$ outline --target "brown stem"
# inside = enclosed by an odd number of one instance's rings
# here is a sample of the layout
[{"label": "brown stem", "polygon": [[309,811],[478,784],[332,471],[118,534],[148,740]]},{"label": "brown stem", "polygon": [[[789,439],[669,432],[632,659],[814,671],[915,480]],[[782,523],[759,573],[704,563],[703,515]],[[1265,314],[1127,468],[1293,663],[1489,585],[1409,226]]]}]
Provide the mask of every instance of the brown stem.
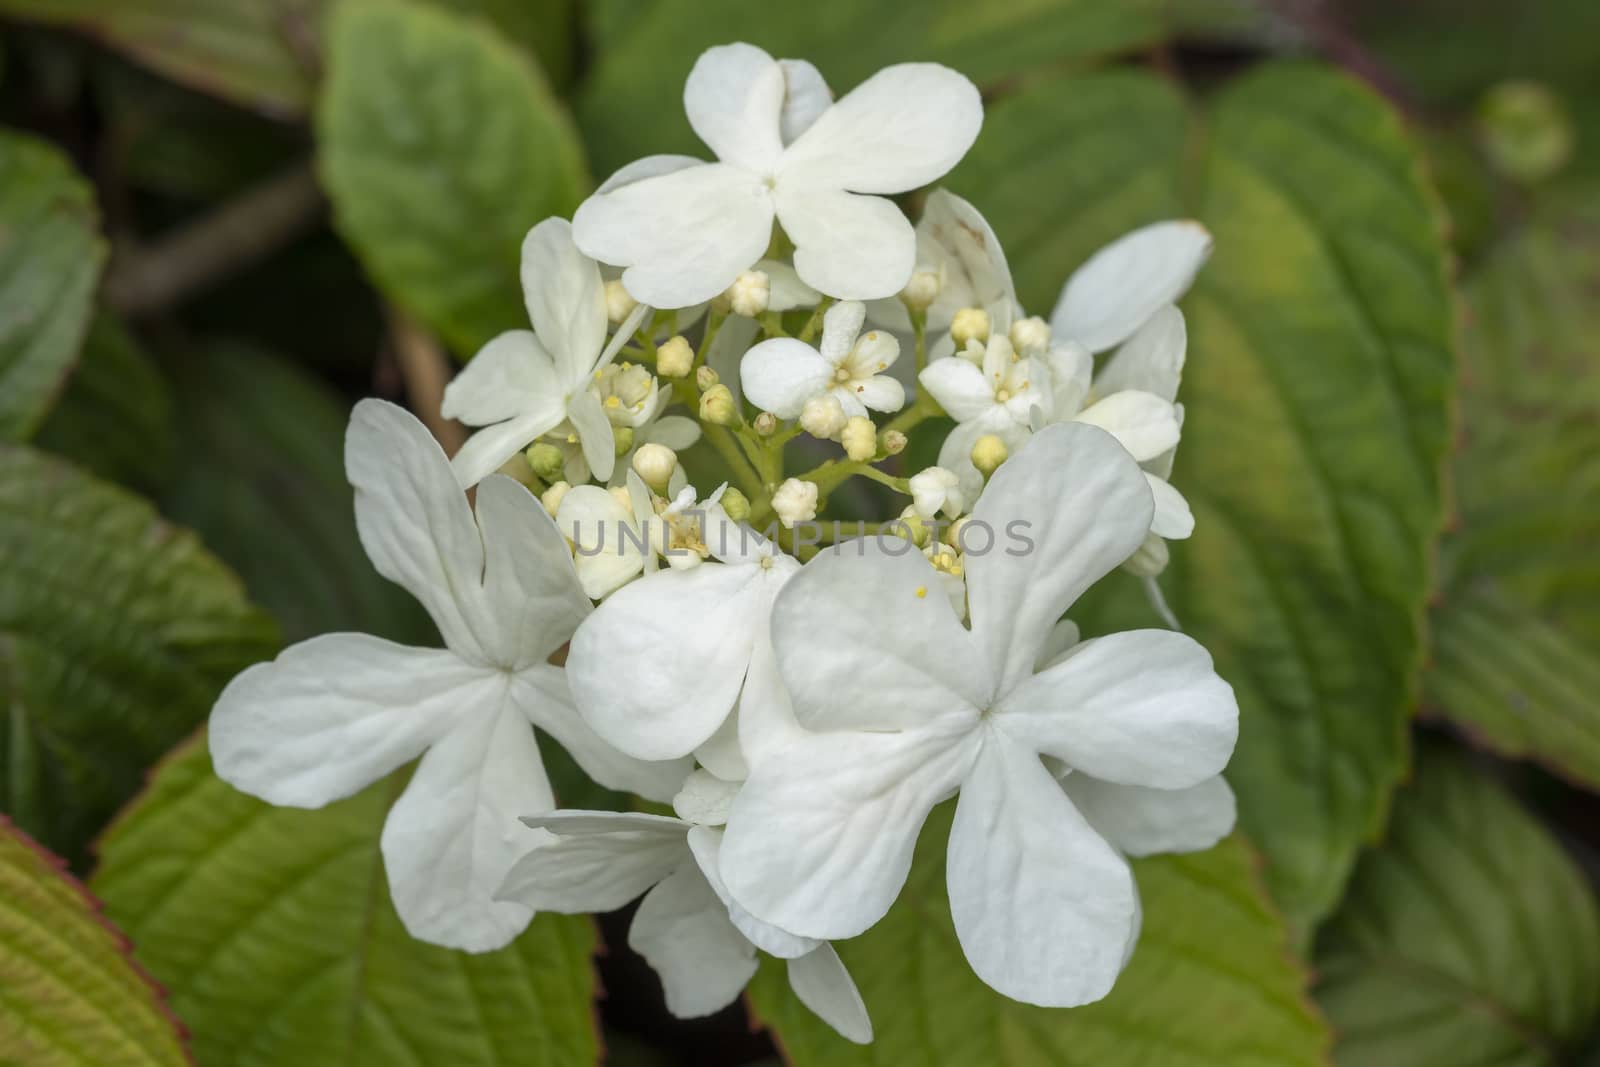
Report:
[{"label": "brown stem", "polygon": [[442,395],[451,375],[449,356],[436,339],[397,308],[390,306],[387,311],[391,343],[412,408],[449,455],[454,455],[466,440],[466,432],[462,424],[441,415]]},{"label": "brown stem", "polygon": [[158,238],[146,246],[121,250],[114,259],[105,287],[106,298],[113,309],[129,316],[145,315],[176,304],[202,289],[268,256],[313,227],[320,219],[325,203],[311,164],[305,161],[254,186],[207,215]]}]

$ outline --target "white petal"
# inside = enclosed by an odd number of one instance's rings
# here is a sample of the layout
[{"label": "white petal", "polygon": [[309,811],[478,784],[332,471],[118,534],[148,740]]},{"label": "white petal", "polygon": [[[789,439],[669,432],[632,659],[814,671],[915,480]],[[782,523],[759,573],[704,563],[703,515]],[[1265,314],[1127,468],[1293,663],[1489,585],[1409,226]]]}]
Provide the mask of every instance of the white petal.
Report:
[{"label": "white petal", "polygon": [[742,781],[748,774],[748,768],[739,745],[738,711],[736,710],[728,716],[711,736],[694,749],[694,760],[713,774],[723,778]]},{"label": "white petal", "polygon": [[758,968],[754,946],[735,929],[726,911],[695,863],[687,861],[645,896],[629,929],[628,945],[643,956],[660,978],[669,1012],[680,1018],[697,1018],[716,1012],[735,1000]]},{"label": "white petal", "polygon": [[898,194],[926,184],[947,173],[972,145],[982,123],[982,106],[978,90],[966,77],[946,67],[929,63],[907,63],[884,68],[828,108],[783,155],[779,176],[780,185],[791,183],[865,193]]},{"label": "white petal", "polygon": [[905,405],[905,395],[904,386],[896,379],[881,374],[867,379],[854,382],[849,388],[858,402],[871,410],[887,413],[898,411]]},{"label": "white petal", "polygon": [[921,726],[948,714],[977,715],[977,709],[988,705],[995,690],[981,652],[940,594],[936,571],[912,544],[897,537],[876,536],[848,542],[819,554],[790,579],[773,606],[771,630],[780,670],[800,725],[812,730],[851,729],[879,730]]},{"label": "white petal", "polygon": [[777,213],[784,230],[795,244],[794,265],[801,279],[818,291],[841,299],[868,300],[890,296],[902,290],[911,275],[915,259],[915,236],[911,225],[890,200],[825,188],[797,187],[779,184],[776,194]]},{"label": "white petal", "polygon": [[1186,789],[1162,790],[1108,783],[1079,772],[1068,773],[1061,781],[1069,799],[1102,837],[1125,854],[1135,856],[1202,851],[1215,845],[1231,832],[1236,822],[1235,798],[1225,779],[1218,775]]},{"label": "white petal", "polygon": [[[604,194],[646,179],[686,169],[706,165],[704,160],[690,156],[667,154],[661,154],[641,158],[619,168],[596,189],[596,194]],[[681,323],[685,328],[693,322],[693,318]]]},{"label": "white petal", "polygon": [[656,308],[681,308],[706,301],[726,290],[738,275],[760,259],[770,241],[773,216],[772,198],[758,176],[726,164],[708,164],[647,178],[588,198],[573,217],[574,236],[581,250],[600,261],[626,267],[621,282],[637,300]]},{"label": "white petal", "polygon": [[568,490],[561,500],[556,520],[561,533],[573,543],[575,550],[574,563],[585,594],[592,599],[602,599],[641,573],[644,569],[646,533],[640,531],[633,511],[605,489],[590,485],[578,485]]},{"label": "white petal", "polygon": [[484,668],[472,666],[448,651],[410,648],[361,634],[328,634],[288,647],[273,662],[256,664],[235,677],[222,692],[211,714],[208,740],[217,775],[237,788],[280,806],[315,808],[354,793],[412,759],[455,725],[464,709],[463,696],[489,675]]},{"label": "white petal", "polygon": [[665,415],[637,431],[635,437],[636,443],[642,438],[645,442],[661,444],[676,451],[686,450],[697,442],[701,435],[700,425],[693,419],[679,415]]},{"label": "white petal", "polygon": [[859,992],[833,947],[826,942],[806,955],[790,960],[787,968],[790,985],[799,1000],[842,1036],[855,1044],[870,1044],[873,1038],[871,1021]]},{"label": "white petal", "polygon": [[1154,506],[1141,471],[1126,450],[1105,432],[1076,422],[1047,426],[995,472],[970,514],[972,522],[982,522],[995,533],[996,550],[966,555],[966,573],[972,632],[984,647],[1001,692],[1028,675],[1051,628],[1085,589],[1129,557],[1147,533]]},{"label": "white petal", "polygon": [[615,434],[599,399],[587,389],[580,389],[568,398],[566,414],[578,434],[584,457],[596,480],[604,481],[610,477],[615,463]]},{"label": "white petal", "polygon": [[761,331],[760,323],[756,319],[730,315],[724,321],[714,338],[706,357],[706,365],[711,367],[739,401],[742,396],[739,369],[741,358]]},{"label": "white petal", "polygon": [[708,770],[698,769],[688,775],[672,802],[675,814],[685,821],[705,826],[720,826],[726,823],[729,810],[741,783],[722,779]]},{"label": "white petal", "polygon": [[1124,964],[1134,931],[1136,900],[1132,873],[1125,861],[1088,825],[1034,754],[999,736],[988,739],[961,791],[949,842],[947,878],[951,911],[958,939],[974,971],[985,983],[1011,999],[1047,1007],[1072,1007],[1097,1001],[1110,990]]},{"label": "white petal", "polygon": [[554,837],[518,858],[497,893],[497,899],[517,901],[534,910],[574,914],[597,913],[619,909],[649,889],[689,859],[686,841],[687,826],[680,821],[647,814],[577,811],[558,811],[522,820],[529,826],[549,832]]},{"label": "white petal", "polygon": [[1042,671],[1065,658],[1081,641],[1081,630],[1071,619],[1063,618],[1052,627],[1050,635],[1036,657],[1035,672]]},{"label": "white petal", "polygon": [[940,187],[928,195],[918,227],[919,253],[947,266],[945,284],[929,313],[929,322],[946,329],[955,311],[970,305],[990,310],[992,324],[1000,334],[1009,329],[1011,313],[1017,303],[1013,280],[1000,243],[986,219],[968,201]]},{"label": "white petal", "polygon": [[1044,357],[1050,372],[1052,388],[1053,419],[1057,421],[1075,416],[1080,412],[1090,391],[1093,368],[1093,356],[1086,348],[1073,342],[1051,343]]},{"label": "white petal", "polygon": [[776,755],[781,755],[802,732],[795,715],[789,695],[778,668],[769,631],[758,636],[754,644],[737,714],[737,739],[745,767],[744,776],[748,776],[748,768]]},{"label": "white petal", "polygon": [[1133,334],[1163,307],[1174,302],[1185,293],[1212,250],[1212,235],[1196,221],[1181,220],[1155,223],[1138,229],[1099,250],[1068,279],[1051,317],[1052,332],[1058,340],[1074,340],[1096,353],[1111,348]]},{"label": "white petal", "polygon": [[1231,687],[1215,673],[1207,651],[1187,635],[1165,630],[1137,630],[1085,641],[1068,658],[1017,686],[995,710],[994,720],[1006,733],[1094,777],[1115,783],[1181,790],[1221,773],[1237,741],[1238,707]]},{"label": "white petal", "polygon": [[548,733],[567,751],[590,778],[606,788],[636,793],[648,800],[663,802],[671,799],[693,766],[689,760],[645,761],[624,754],[598,736],[580,716],[572,702],[565,671],[551,664],[538,664],[512,677],[511,690],[514,701],[530,722]]},{"label": "white petal", "polygon": [[949,416],[959,423],[974,421],[988,414],[996,406],[994,390],[985,378],[983,371],[966,359],[946,358],[930,362],[917,379]]},{"label": "white petal", "polygon": [[832,94],[818,69],[806,60],[785,59],[778,61],[784,74],[786,88],[780,124],[781,137],[784,145],[790,144],[806,131],[833,103]]},{"label": "white petal", "polygon": [[722,830],[697,825],[688,832],[689,846],[702,873],[726,909],[735,927],[759,949],[779,958],[788,959],[804,955],[818,947],[818,940],[797,936],[755,918],[733,900],[722,883],[719,872]]},{"label": "white petal", "polygon": [[785,419],[797,418],[807,399],[831,387],[834,370],[814,347],[793,338],[771,338],[749,349],[740,364],[740,381],[744,397],[759,408]]},{"label": "white petal", "polygon": [[483,428],[470,436],[450,462],[454,476],[460,488],[470,488],[497,470],[531,443],[558,426],[566,413],[558,407],[552,410],[544,409]]},{"label": "white petal", "polygon": [[579,251],[572,238],[571,223],[555,216],[531,228],[522,245],[520,275],[527,309],[536,334],[554,360],[563,393],[586,383],[606,340],[607,318],[602,281],[598,265]]},{"label": "white petal", "polygon": [[1100,427],[1111,434],[1140,462],[1150,460],[1174,447],[1179,441],[1179,428],[1175,408],[1171,403],[1149,393],[1127,390],[1106,396],[1074,416],[1076,421]]},{"label": "white petal", "polygon": [[1145,477],[1152,491],[1155,507],[1151,530],[1155,534],[1166,539],[1184,539],[1192,534],[1194,527],[1194,517],[1184,497],[1164,479],[1146,471]]},{"label": "white petal", "polygon": [[512,418],[542,413],[553,414],[559,413],[565,388],[558,377],[554,360],[531,331],[513,330],[499,335],[485,345],[445,388],[441,404],[441,413],[445,418],[456,419],[470,426],[485,426]]},{"label": "white petal", "polygon": [[821,294],[803,282],[792,265],[783,261],[771,259],[761,259],[754,268],[768,274],[769,290],[768,309],[774,311],[785,311],[803,307],[813,307],[821,301]]},{"label": "white petal", "polygon": [[1123,390],[1134,389],[1157,395],[1170,402],[1175,401],[1180,382],[1186,354],[1186,328],[1183,314],[1174,306],[1168,305],[1158,311],[1111,355],[1094,382],[1096,391],[1102,397]]},{"label": "white petal", "polygon": [[673,759],[689,754],[715,732],[734,704],[744,677],[754,636],[768,606],[757,586],[762,568],[708,563],[692,569],[662,571],[628,585],[614,594],[580,627],[573,640],[567,666],[570,685],[581,713],[598,734],[620,749],[641,759]]},{"label": "white petal", "polygon": [[844,364],[854,378],[868,378],[886,371],[896,363],[900,355],[900,343],[889,331],[872,330],[861,336],[849,353]]},{"label": "white petal", "polygon": [[784,149],[778,125],[785,100],[786,83],[784,69],[766,52],[750,44],[736,43],[709,48],[699,56],[686,81],[683,103],[692,129],[720,160],[754,172],[767,173]]},{"label": "white petal", "polygon": [[554,522],[526,487],[508,477],[493,474],[481,483],[476,494],[476,514],[484,543],[485,563],[482,586],[490,627],[481,638],[491,662],[510,671],[545,662],[568,639],[592,609],[573,568],[571,552]]},{"label": "white petal", "polygon": [[499,690],[499,707],[479,708],[427,752],[402,795],[390,811],[381,836],[381,848],[396,909],[407,930],[417,939],[474,953],[503,947],[525,928],[533,912],[524,904],[494,899],[513,863],[538,839],[517,821],[520,816],[549,810],[555,805],[530,725],[504,696],[505,681],[491,682]]},{"label": "white petal", "polygon": [[448,646],[459,655],[482,663],[487,659],[480,633],[486,631],[480,586],[484,562],[480,535],[469,504],[438,443],[416,418],[395,405],[376,400],[361,400],[354,408],[346,438],[345,459],[347,477],[354,489],[357,529],[365,551],[380,574],[405,588],[425,606]]},{"label": "white petal", "polygon": [[976,738],[966,723],[946,723],[890,733],[834,732],[809,735],[796,741],[782,759],[770,759],[755,767],[733,805],[723,841],[721,874],[732,897],[759,919],[801,936],[823,939],[855,937],[883,917],[905,883],[919,831],[932,808],[965,776],[975,754]]},{"label": "white petal", "polygon": [[819,349],[824,359],[835,369],[842,365],[859,334],[865,319],[865,304],[856,300],[845,300],[835,304],[824,313],[822,336]]}]

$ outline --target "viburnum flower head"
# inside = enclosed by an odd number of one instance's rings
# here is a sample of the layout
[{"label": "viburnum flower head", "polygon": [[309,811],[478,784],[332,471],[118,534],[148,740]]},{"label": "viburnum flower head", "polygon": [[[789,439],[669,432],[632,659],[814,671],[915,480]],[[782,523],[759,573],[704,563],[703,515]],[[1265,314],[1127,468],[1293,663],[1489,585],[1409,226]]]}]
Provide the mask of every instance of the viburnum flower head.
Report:
[{"label": "viburnum flower head", "polygon": [[[521,266],[522,286],[533,331],[512,330],[491,340],[451,382],[444,392],[442,414],[479,428],[454,457],[453,466],[462,487],[472,487],[536,439],[561,426],[580,449],[589,471],[602,480],[609,478],[615,465],[615,436],[601,396],[591,388],[649,308],[638,305],[608,344],[606,298],[598,265],[577,251],[568,221],[553,217],[536,225],[523,241]],[[653,381],[637,414],[654,415]]]},{"label": "viburnum flower head", "polygon": [[573,708],[564,671],[547,661],[590,612],[568,548],[552,520],[525,487],[504,476],[487,477],[478,487],[475,516],[442,450],[416,418],[394,405],[368,399],[355,406],[345,453],[361,541],[378,572],[410,591],[429,612],[447,648],[412,648],[362,634],[332,633],[304,641],[238,675],[221,694],[210,718],[209,744],[218,775],[235,787],[278,805],[316,808],[356,792],[422,754],[415,773],[389,813],[380,840],[396,911],[414,937],[475,952],[502,947],[524,928],[533,913],[521,904],[494,901],[493,894],[529,838],[514,820],[555,807],[534,734],[535,724],[562,744],[589,774],[603,784],[666,800],[688,772],[687,763],[646,763],[623,755],[593,733]]},{"label": "viburnum flower head", "polygon": [[690,125],[718,159],[714,164],[683,156],[651,156],[623,168],[581,205],[572,222],[578,246],[600,262],[627,267],[621,280],[635,298],[655,307],[678,308],[706,301],[726,291],[768,248],[775,218],[794,245],[794,267],[805,284],[839,299],[873,299],[897,294],[912,274],[916,241],[911,225],[883,194],[898,194],[931,182],[947,172],[970,148],[982,122],[979,92],[963,75],[937,64],[911,63],[884,68],[835,103],[816,68],[802,61],[776,60],[757,47],[742,43],[713,47],[700,56],[689,76],[683,97]]},{"label": "viburnum flower head", "polygon": [[[978,976],[1006,996],[1038,1005],[1069,1006],[1091,1002],[1108,992],[1133,949],[1140,910],[1125,852],[1209,848],[1232,824],[1231,796],[1215,782],[1235,747],[1238,709],[1233,694],[1198,643],[1177,632],[1145,629],[1087,641],[1038,670],[1061,615],[1083,591],[1140,547],[1154,509],[1146,481],[1128,452],[1097,427],[1065,424],[1045,428],[997,470],[968,518],[999,535],[1021,521],[1032,548],[965,553],[970,629],[963,627],[921,553],[870,540],[821,554],[792,578],[776,601],[771,626],[779,667],[803,733],[778,756],[757,762],[733,804],[721,852],[721,874],[733,899],[759,919],[801,936],[828,939],[856,936],[884,915],[906,879],[919,829],[935,803],[960,790],[946,861],[950,904],[959,941]],[[1173,805],[1217,807],[1213,818],[1172,823]],[[1091,808],[1079,809],[1068,789],[1077,777],[1095,781]],[[1043,758],[1064,764],[1066,788]]]}]

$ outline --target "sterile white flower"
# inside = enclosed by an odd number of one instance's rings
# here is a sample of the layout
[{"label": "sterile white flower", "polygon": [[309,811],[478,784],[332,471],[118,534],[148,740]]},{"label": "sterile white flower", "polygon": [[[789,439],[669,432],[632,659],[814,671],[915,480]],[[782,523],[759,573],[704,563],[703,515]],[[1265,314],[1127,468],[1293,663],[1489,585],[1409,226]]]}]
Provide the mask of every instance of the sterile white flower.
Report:
[{"label": "sterile white flower", "polygon": [[758,948],[787,961],[790,985],[800,1000],[844,1037],[861,1045],[872,1041],[872,1024],[854,983],[830,943],[795,936],[753,918],[729,898],[717,872],[722,833],[716,826],[649,814],[568,810],[525,818],[528,826],[553,834],[554,840],[524,855],[510,871],[499,896],[540,911],[587,913],[614,910],[643,894],[628,933],[628,944],[648,961],[660,979],[669,1011],[682,1019],[706,1016],[732,1003],[756,973]]},{"label": "sterile white flower", "polygon": [[600,600],[642,573],[653,573],[657,567],[656,554],[665,542],[663,529],[654,511],[651,494],[637,474],[629,473],[626,488],[603,489],[589,484],[572,487],[561,496],[556,522],[559,529],[574,545],[576,571],[586,597]]},{"label": "sterile white flower", "polygon": [[713,164],[682,156],[652,156],[624,168],[581,205],[573,220],[578,247],[600,261],[627,267],[621,279],[635,297],[655,307],[681,307],[710,299],[728,288],[768,247],[775,218],[795,245],[794,266],[807,285],[837,298],[869,299],[896,294],[911,276],[915,254],[914,230],[893,203],[879,196],[916,189],[946,173],[973,143],[983,117],[978,90],[961,74],[936,64],[902,64],[881,70],[839,101],[822,107],[828,92],[810,65],[778,61],[750,44],[731,44],[706,50],[689,75],[683,97],[690,124],[719,160]]},{"label": "sterile white flower", "polygon": [[522,286],[533,331],[508,331],[486,344],[444,391],[442,414],[478,428],[452,462],[461,486],[471,487],[533,441],[563,425],[562,438],[580,447],[588,468],[602,480],[610,477],[616,456],[612,425],[598,396],[589,388],[596,374],[608,366],[649,308],[639,304],[607,344],[608,321],[604,288],[597,264],[577,251],[568,221],[554,217],[541,222],[529,232],[522,245]]},{"label": "sterile white flower", "polygon": [[958,516],[962,511],[964,500],[958,477],[952,472],[942,467],[935,466],[927,468],[910,478],[908,484],[916,513],[930,520],[942,511],[951,517]]},{"label": "sterile white flower", "polygon": [[724,725],[743,689],[766,695],[780,689],[774,664],[758,661],[757,646],[767,644],[767,626],[773,597],[800,565],[757,534],[728,520],[718,505],[703,507],[705,547],[714,559],[694,568],[664,570],[626,585],[604,602],[574,635],[566,667],[577,706],[596,733],[641,759],[675,759],[699,749]]},{"label": "sterile white flower", "polygon": [[967,548],[965,573],[971,628],[964,629],[945,598],[930,593],[936,574],[919,554],[868,541],[821,554],[794,577],[777,600],[771,626],[781,674],[803,733],[787,744],[783,757],[758,762],[733,805],[722,848],[721,874],[734,900],[762,920],[802,936],[827,939],[855,936],[883,916],[904,883],[918,831],[935,803],[960,790],[946,861],[950,903],[959,941],[978,976],[1006,996],[1044,1006],[1090,1003],[1107,993],[1131,952],[1139,909],[1131,871],[1121,854],[1092,827],[1040,759],[1047,755],[1101,782],[1159,790],[1189,790],[1221,773],[1237,740],[1237,704],[1203,648],[1181,633],[1150,630],[1117,634],[1081,644],[1053,666],[1034,672],[1058,618],[1082,592],[1139,547],[1154,509],[1146,481],[1126,450],[1097,428],[1068,423],[1045,428],[996,472],[968,519],[1001,539],[1021,523],[1028,550]]},{"label": "sterile white flower", "polygon": [[815,518],[820,489],[814,482],[790,477],[784,481],[772,495],[772,508],[785,528],[792,528],[798,523],[807,522]]},{"label": "sterile white flower", "polygon": [[535,724],[558,740],[597,782],[665,799],[682,780],[687,765],[648,764],[623,755],[595,735],[573,708],[563,670],[547,662],[589,612],[565,540],[525,487],[504,476],[486,477],[478,488],[475,517],[442,451],[418,420],[394,405],[368,399],[355,406],[346,443],[346,470],[353,485],[359,538],[378,571],[418,597],[444,637],[445,650],[410,648],[362,634],[330,634],[302,642],[238,675],[220,695],[210,720],[209,742],[218,775],[238,788],[279,805],[315,808],[350,795],[426,752],[385,822],[380,845],[396,910],[414,937],[475,952],[501,947],[525,927],[532,913],[524,906],[491,898],[526,839],[515,823],[517,816],[555,807],[533,732]]},{"label": "sterile white flower", "polygon": [[1097,250],[1066,282],[1050,318],[1052,334],[1058,341],[1072,340],[1095,354],[1111,348],[1130,337],[1160,309],[1179,300],[1210,255],[1214,241],[1205,227],[1191,220],[1173,220],[1146,225]]},{"label": "sterile white flower", "polygon": [[759,407],[787,420],[801,415],[807,401],[822,394],[835,397],[846,416],[865,416],[868,410],[893,413],[905,404],[903,384],[884,373],[900,358],[900,343],[887,331],[873,330],[860,334],[866,312],[863,303],[845,300],[830,307],[825,314],[819,349],[792,337],[771,338],[750,348],[740,363],[740,378],[744,396]]},{"label": "sterile white flower", "polygon": [[931,361],[918,377],[922,385],[958,424],[941,445],[938,465],[956,473],[968,497],[976,497],[983,481],[970,457],[977,439],[992,434],[1013,451],[1030,434],[1034,421],[1053,409],[1051,369],[1041,360],[1018,356],[1005,334],[992,334],[986,344],[971,342],[962,354]]}]

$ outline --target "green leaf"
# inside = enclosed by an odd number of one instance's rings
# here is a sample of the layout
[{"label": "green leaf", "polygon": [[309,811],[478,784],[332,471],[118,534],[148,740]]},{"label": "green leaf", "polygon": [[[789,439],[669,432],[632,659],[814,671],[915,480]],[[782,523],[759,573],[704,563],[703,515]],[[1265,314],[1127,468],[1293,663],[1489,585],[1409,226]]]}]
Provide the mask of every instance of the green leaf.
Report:
[{"label": "green leaf", "polygon": [[1363,858],[1346,901],[1319,944],[1319,998],[1341,1037],[1335,1053],[1340,1067],[1460,1067],[1467,1064],[1555,1065],[1570,1062],[1563,1050],[1572,1051],[1600,1014],[1600,915],[1587,882],[1558,844],[1499,786],[1443,750],[1424,751],[1416,782],[1398,796],[1387,842]]},{"label": "green leaf", "polygon": [[1474,739],[1507,756],[1534,759],[1583,784],[1600,785],[1600,570],[1592,547],[1600,541],[1600,427],[1592,414],[1600,400],[1600,364],[1592,341],[1600,321],[1589,295],[1600,281],[1600,211],[1594,205],[1592,188],[1577,187],[1573,196],[1553,200],[1489,257],[1468,288],[1467,370],[1462,393],[1465,445],[1455,465],[1459,520],[1444,547],[1445,579],[1433,615],[1435,660],[1426,678],[1426,705],[1465,729]]},{"label": "green leaf", "polygon": [[[1360,846],[1382,826],[1388,796],[1406,765],[1406,721],[1414,703],[1420,662],[1419,626],[1442,509],[1441,468],[1450,432],[1453,308],[1434,205],[1397,117],[1367,88],[1324,68],[1270,64],[1226,87],[1203,112],[1193,112],[1167,82],[1141,73],[1112,73],[1046,83],[992,108],[976,148],[950,184],[986,212],[1005,248],[1025,307],[1047,315],[1066,276],[1098,247],[1136,226],[1172,216],[1195,216],[1215,233],[1216,253],[1183,305],[1189,324],[1184,436],[1173,479],[1197,515],[1193,539],[1171,545],[1174,563],[1161,582],[1181,622],[1209,649],[1240,698],[1242,735],[1229,774],[1241,801],[1241,823],[1267,858],[1267,885],[1301,932],[1334,907]],[[1137,590],[1122,598],[1094,597],[1072,613],[1088,632],[1155,623]]]},{"label": "green leaf", "polygon": [[246,600],[238,580],[205,551],[195,538],[160,519],[146,502],[28,448],[3,445],[0,452],[0,647],[0,805],[31,835],[73,858],[111,813],[139,788],[146,767],[203,720],[224,683],[243,667],[271,654],[276,645],[272,623]]},{"label": "green leaf", "polygon": [[162,992],[132,958],[127,940],[101,916],[97,902],[64,869],[64,864],[0,817],[0,997],[6,1008],[0,1019],[0,1063],[31,1067],[179,1067],[190,1063],[179,1024],[169,1012]]},{"label": "green leaf", "polygon": [[238,571],[255,600],[275,616],[289,642],[332,631],[361,631],[408,643],[437,644],[437,637],[423,610],[408,593],[379,576],[368,560],[356,534],[351,490],[343,472],[343,444],[349,409],[346,402],[326,386],[283,360],[241,345],[214,342],[183,363],[178,376],[178,421],[182,429],[180,463],[162,508],[176,520],[196,530],[213,550]]},{"label": "green leaf", "polygon": [[569,215],[588,186],[581,149],[569,119],[532,62],[482,23],[399,0],[388,3],[347,3],[332,15],[328,46],[329,83],[316,114],[323,177],[334,203],[337,224],[383,292],[433,329],[461,354],[468,355],[500,331],[527,325],[517,273],[522,239],[532,226],[550,215]]},{"label": "green leaf", "polygon": [[173,1005],[189,1026],[197,1060],[209,1067],[303,1067],[309,1063],[364,1067],[421,1064],[457,1067],[587,1067],[599,1059],[594,1019],[593,926],[586,918],[541,914],[519,940],[498,952],[470,955],[423,944],[407,935],[391,905],[378,847],[381,824],[404,779],[391,778],[319,811],[270,807],[235,791],[213,775],[203,737],[187,745],[159,769],[148,790],[108,830],[100,847],[102,863],[92,882],[112,917],[139,943],[147,967],[170,991]]},{"label": "green leaf", "polygon": [[924,829],[908,885],[889,915],[865,935],[837,946],[864,998],[876,1031],[872,1046],[849,1045],[799,1003],[789,990],[781,962],[767,960],[749,994],[757,1014],[771,1025],[792,1067],[875,1065],[1026,1067],[1114,1067],[1125,1064],[1158,1064],[1191,1067],[1281,1067],[1324,1063],[1328,1036],[1304,996],[1306,974],[1287,956],[1285,928],[1258,886],[1251,849],[1235,836],[1207,853],[1142,860],[1135,864],[1144,911],[1141,941],[1127,970],[1106,1000],[1081,1009],[1044,1009],[1016,1003],[988,989],[972,973],[957,941],[945,896],[944,854],[953,805],[937,809]]},{"label": "green leaf", "polygon": [[744,0],[669,0],[649,5],[629,0],[608,0],[592,18],[602,47],[579,97],[578,112],[597,173],[608,174],[638,156],[666,152],[708,155],[689,129],[682,105],[683,82],[698,55],[709,46],[745,40],[780,56],[813,61],[839,95],[886,65],[909,61],[941,61],[984,83],[1016,77],[1019,71],[1049,63],[1088,59],[1150,44],[1164,34],[1163,4],[1156,0],[1133,0],[1112,4],[1088,0],[1041,0],[985,5],[956,0],[925,0],[919,3],[867,4],[838,0],[789,5],[751,4]]},{"label": "green leaf", "polygon": [[26,440],[42,421],[75,359],[90,318],[91,302],[106,250],[98,235],[98,217],[91,190],[57,149],[23,135],[0,130],[0,272],[0,440]]},{"label": "green leaf", "polygon": [[78,363],[59,402],[34,438],[36,446],[68,459],[97,476],[147,494],[158,493],[171,473],[175,450],[171,390],[156,364],[119,322],[102,312],[91,326]]}]

